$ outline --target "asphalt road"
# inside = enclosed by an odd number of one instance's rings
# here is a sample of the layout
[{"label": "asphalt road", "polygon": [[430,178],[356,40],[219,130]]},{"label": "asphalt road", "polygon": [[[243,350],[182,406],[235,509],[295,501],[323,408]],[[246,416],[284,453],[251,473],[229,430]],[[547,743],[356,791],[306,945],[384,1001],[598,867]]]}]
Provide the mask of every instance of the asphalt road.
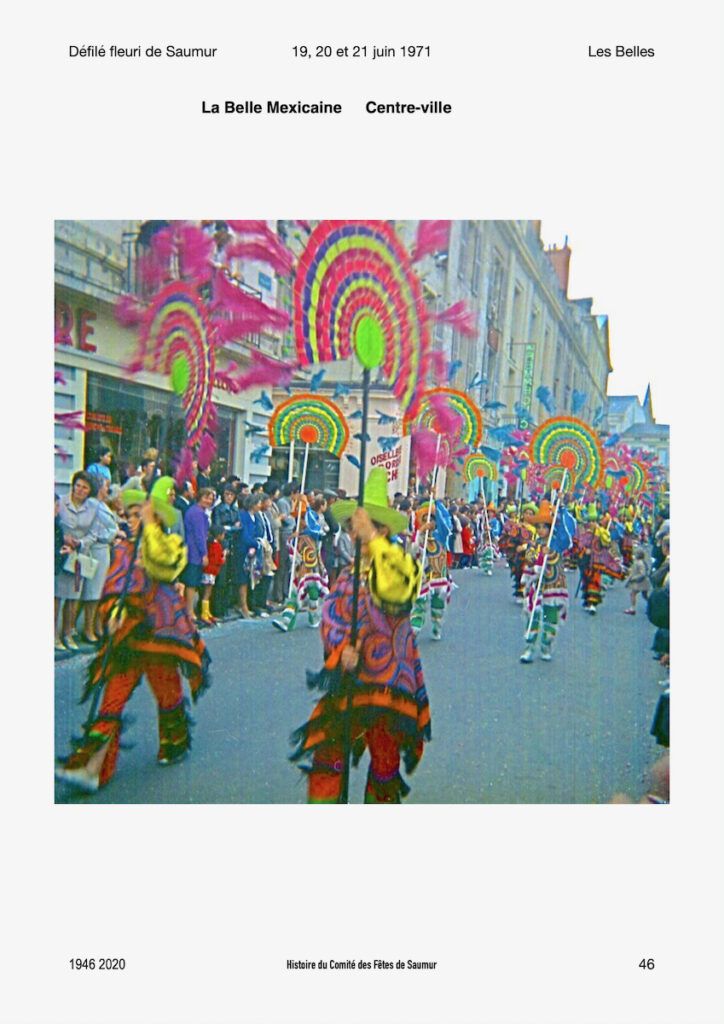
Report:
[{"label": "asphalt road", "polygon": [[[442,642],[431,642],[428,622],[419,643],[432,714],[433,737],[414,776],[408,803],[599,803],[622,791],[637,797],[644,791],[646,771],[662,752],[649,732],[663,671],[651,658],[652,629],[640,605],[637,617],[623,615],[629,596],[620,582],[608,593],[597,616],[591,617],[574,601],[550,663],[519,664],[525,625],[521,609],[512,603],[508,570],[500,562],[490,578],[473,569],[453,573],[458,586],[447,612]],[[290,732],[305,721],[316,699],[304,686],[305,668],[318,669],[321,663],[321,638],[301,620],[295,632],[284,636],[265,621],[233,621],[204,632],[213,660],[213,686],[194,709],[193,750],[184,763],[158,768],[155,704],[145,683],[136,689],[128,709],[136,722],[123,736],[133,747],[121,751],[117,773],[109,785],[93,796],[80,795],[56,783],[56,802],[123,803],[301,803],[306,795],[302,773],[288,762]],[[56,663],[56,755],[68,753],[70,737],[85,716],[77,702],[89,656],[78,655]],[[350,800],[362,801],[365,760],[352,774]],[[568,580],[573,592],[578,575],[571,573]]]}]

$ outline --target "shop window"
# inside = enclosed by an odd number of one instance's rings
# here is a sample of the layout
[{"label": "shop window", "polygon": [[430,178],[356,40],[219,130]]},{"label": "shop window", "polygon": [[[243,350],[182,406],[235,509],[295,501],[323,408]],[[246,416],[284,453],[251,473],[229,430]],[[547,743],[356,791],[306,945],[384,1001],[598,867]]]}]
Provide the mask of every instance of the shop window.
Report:
[{"label": "shop window", "polygon": [[[125,381],[89,373],[88,380],[85,446],[85,462],[95,459],[100,446],[109,446],[114,454],[114,479],[123,481],[129,473],[130,468],[137,466],[144,451],[150,447],[159,448],[162,468],[172,471],[176,456],[186,445],[186,435],[182,408],[178,397],[171,393]],[[217,426],[215,437],[218,450],[217,458],[211,468],[211,475],[214,480],[226,475],[233,462],[234,411],[217,405]]]}]

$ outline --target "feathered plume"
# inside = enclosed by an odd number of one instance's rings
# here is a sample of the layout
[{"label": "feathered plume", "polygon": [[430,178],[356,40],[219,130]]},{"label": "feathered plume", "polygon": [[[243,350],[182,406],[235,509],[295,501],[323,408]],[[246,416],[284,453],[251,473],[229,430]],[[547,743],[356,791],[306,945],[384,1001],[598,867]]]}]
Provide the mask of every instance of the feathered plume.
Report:
[{"label": "feathered plume", "polygon": [[117,302],[115,308],[115,313],[117,321],[123,326],[130,327],[136,326],[141,323],[145,310],[143,304],[139,302],[135,296],[126,294],[121,296]]},{"label": "feathered plume", "polygon": [[82,418],[84,414],[83,410],[76,410],[67,412],[55,412],[55,424],[64,429],[85,431],[86,427]]},{"label": "feathered plume", "polygon": [[265,224],[259,229],[249,233],[251,237],[232,241],[227,245],[225,251],[228,258],[242,258],[267,263],[281,276],[286,276],[290,274],[293,268],[294,262],[293,254],[280,240],[277,234]]},{"label": "feathered plume", "polygon": [[167,227],[155,233],[149,245],[159,267],[169,268],[174,257],[177,257],[179,274],[183,279],[202,282],[208,279],[210,272],[210,259],[214,241],[202,230],[191,223],[180,221],[173,222]]},{"label": "feathered plume", "polygon": [[432,318],[437,322],[447,324],[451,326],[461,334],[467,337],[474,337],[478,335],[478,330],[475,313],[466,306],[465,302],[461,300],[441,312],[432,314]]},{"label": "feathered plume", "polygon": [[199,445],[198,452],[198,461],[200,469],[208,469],[215,458],[217,453],[217,445],[211,433],[205,432]]},{"label": "feathered plume", "polygon": [[181,457],[176,468],[175,477],[175,481],[179,489],[183,489],[185,482],[189,480],[193,477],[194,473],[193,460],[194,462],[194,454],[192,448],[186,447],[182,452]]},{"label": "feathered plume", "polygon": [[163,282],[168,279],[169,275],[168,265],[160,264],[153,251],[149,251],[142,253],[137,262],[136,269],[138,280],[146,292],[153,292],[159,289]]},{"label": "feathered plume", "polygon": [[289,364],[280,362],[256,350],[251,352],[251,366],[248,371],[236,378],[235,382],[239,390],[245,390],[254,386],[267,385],[285,387],[291,382],[296,368]]},{"label": "feathered plume", "polygon": [[435,350],[431,352],[429,357],[433,380],[437,386],[443,386],[447,381],[447,363],[445,355],[442,351]]},{"label": "feathered plume", "polygon": [[239,234],[263,234],[267,229],[267,223],[263,220],[229,220],[225,222],[233,231]]},{"label": "feathered plume", "polygon": [[461,422],[461,418],[450,406],[445,396],[441,394],[431,394],[429,400],[430,406],[434,412],[435,418],[435,422],[439,432],[452,438],[460,436]]},{"label": "feathered plume", "polygon": [[259,332],[264,327],[283,330],[289,326],[290,318],[285,311],[272,308],[254,296],[250,295],[234,284],[222,273],[217,273],[214,279],[214,319],[216,338],[221,342],[240,339],[246,335]]},{"label": "feathered plume", "polygon": [[420,477],[426,477],[433,469],[436,462],[436,453],[438,449],[438,435],[432,430],[423,427],[413,428],[411,435],[413,456]]},{"label": "feathered plume", "polygon": [[419,222],[416,240],[412,253],[412,262],[420,261],[425,255],[448,250],[449,245],[450,220],[423,220]]},{"label": "feathered plume", "polygon": [[237,394],[240,390],[238,382],[234,375],[238,368],[236,362],[230,362],[224,371],[216,369],[214,379],[214,386],[220,386],[225,387],[231,394]]}]

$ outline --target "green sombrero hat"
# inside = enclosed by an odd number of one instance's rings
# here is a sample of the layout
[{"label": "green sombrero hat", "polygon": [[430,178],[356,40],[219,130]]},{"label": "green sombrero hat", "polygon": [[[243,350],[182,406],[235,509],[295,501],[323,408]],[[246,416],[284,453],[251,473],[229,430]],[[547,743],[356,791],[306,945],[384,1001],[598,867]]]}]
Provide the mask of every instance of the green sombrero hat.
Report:
[{"label": "green sombrero hat", "polygon": [[[408,520],[406,515],[399,512],[390,506],[387,491],[388,487],[387,472],[383,467],[375,467],[370,472],[364,487],[363,507],[373,521],[378,522],[390,528],[392,535],[403,532],[408,529]],[[339,500],[332,505],[330,509],[332,515],[340,524],[351,518],[358,505],[356,500]]]},{"label": "green sombrero hat", "polygon": [[176,485],[172,477],[164,476],[156,480],[149,494],[142,490],[130,488],[121,492],[121,496],[124,507],[127,509],[135,505],[143,505],[150,499],[154,511],[168,528],[173,526],[179,518],[179,512],[170,503],[168,499],[168,492]]}]

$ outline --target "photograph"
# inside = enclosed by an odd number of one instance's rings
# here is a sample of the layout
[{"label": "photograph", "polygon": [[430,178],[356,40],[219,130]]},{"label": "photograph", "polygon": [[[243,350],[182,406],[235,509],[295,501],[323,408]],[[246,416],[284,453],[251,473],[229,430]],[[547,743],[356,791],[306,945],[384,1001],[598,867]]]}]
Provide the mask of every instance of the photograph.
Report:
[{"label": "photograph", "polygon": [[651,364],[640,395],[613,393],[609,380],[617,354],[614,310],[600,313],[594,296],[571,295],[569,276],[577,255],[568,238],[544,242],[541,221],[407,220],[56,221],[55,226],[55,801],[126,803],[502,803],[507,804],[668,803],[669,788],[669,426],[655,418],[658,366]]}]

